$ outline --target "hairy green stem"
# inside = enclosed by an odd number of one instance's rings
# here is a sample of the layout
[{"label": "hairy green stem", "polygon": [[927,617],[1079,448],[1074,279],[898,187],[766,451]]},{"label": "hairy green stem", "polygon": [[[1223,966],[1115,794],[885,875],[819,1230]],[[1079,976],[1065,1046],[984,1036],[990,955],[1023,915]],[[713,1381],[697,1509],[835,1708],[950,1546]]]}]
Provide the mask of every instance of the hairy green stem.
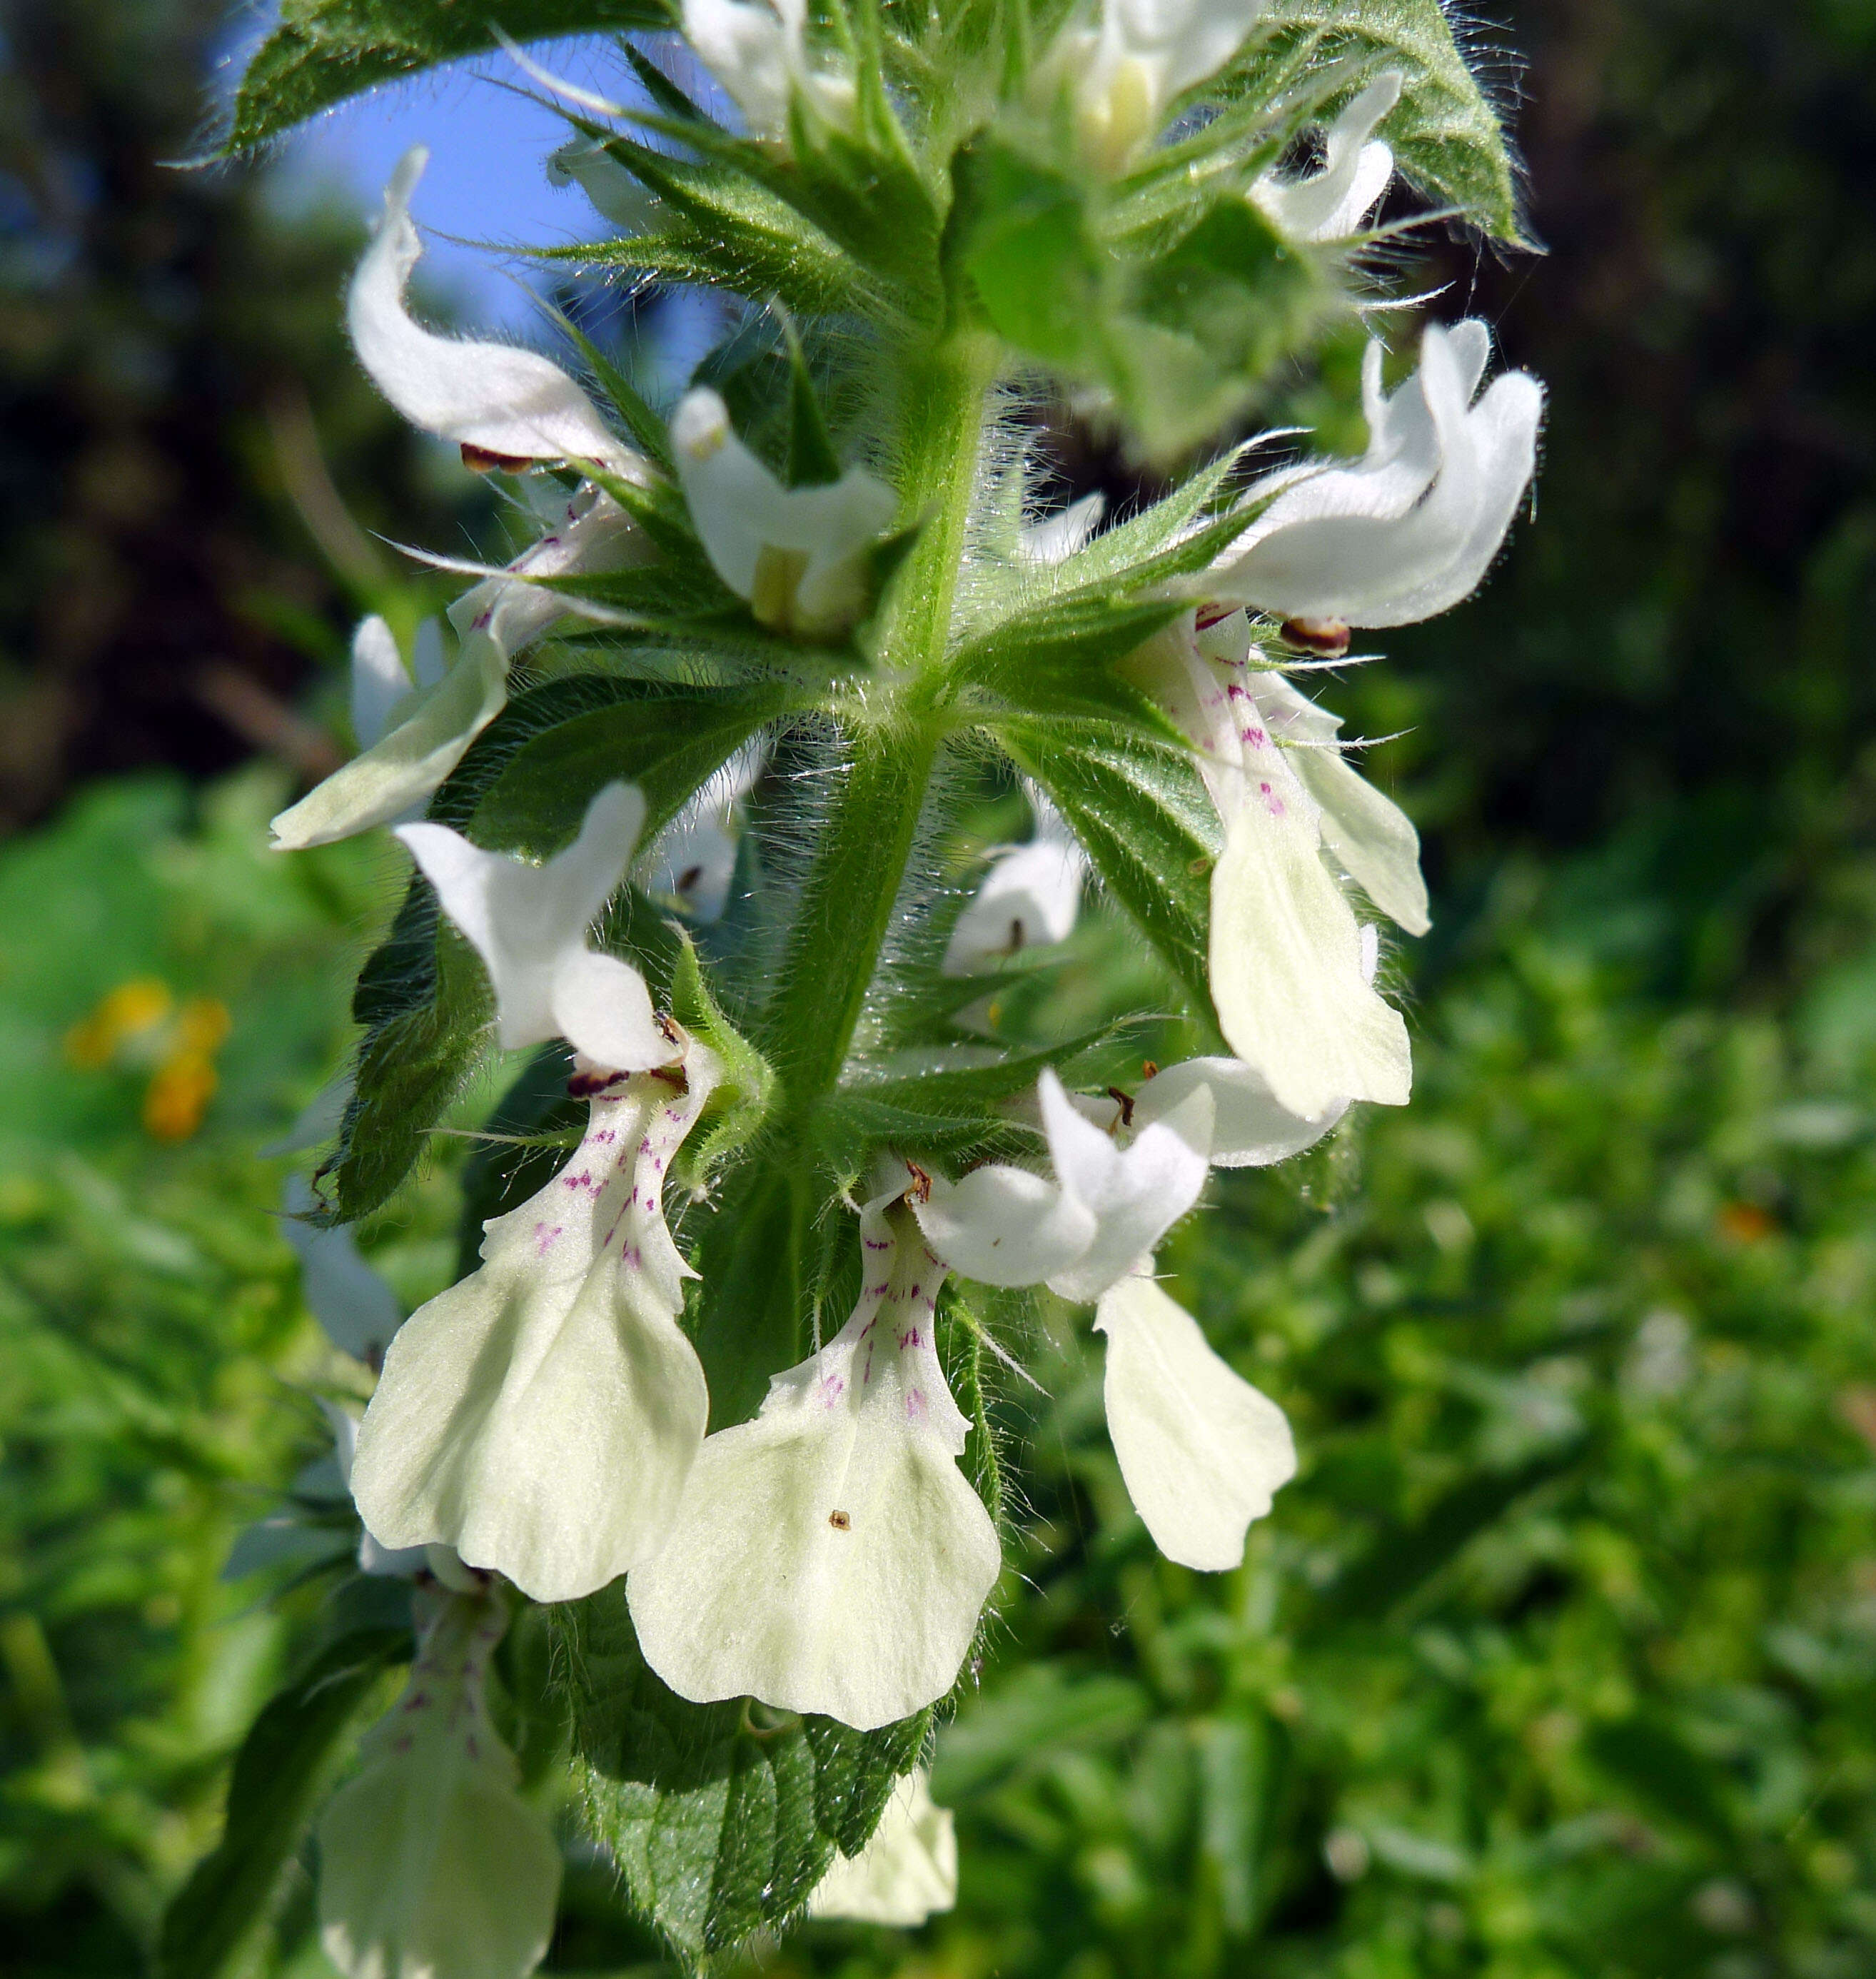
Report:
[{"label": "hairy green stem", "polygon": [[933,692],[936,664],[943,657],[976,476],[985,394],[994,374],[992,356],[974,340],[959,340],[938,350],[906,379],[902,396],[900,456],[905,508],[921,520],[920,534],[882,612],[875,677],[851,698],[842,727],[850,753],[804,883],[768,1026],[789,1123],[797,1129],[839,1078],[879,960],[943,728]]}]

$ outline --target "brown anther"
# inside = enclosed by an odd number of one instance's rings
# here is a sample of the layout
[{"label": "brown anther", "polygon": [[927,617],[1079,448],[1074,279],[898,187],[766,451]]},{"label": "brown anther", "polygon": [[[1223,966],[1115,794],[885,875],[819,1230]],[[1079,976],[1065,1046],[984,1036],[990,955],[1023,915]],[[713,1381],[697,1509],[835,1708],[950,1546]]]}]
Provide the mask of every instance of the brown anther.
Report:
[{"label": "brown anther", "polygon": [[1133,1124],[1135,1103],[1133,1098],[1122,1089],[1116,1086],[1109,1086],[1106,1089],[1109,1096],[1114,1099],[1120,1108],[1120,1123],[1124,1128],[1130,1129]]},{"label": "brown anther", "polygon": [[1210,870],[1213,862],[1209,857],[1202,856],[1189,862],[1188,870],[1192,877],[1202,877]]},{"label": "brown anther", "polygon": [[1142,1078],[1143,1081],[1149,1081],[1158,1076],[1160,1068],[1156,1062],[1149,1058],[1142,1061]]},{"label": "brown anther", "polygon": [[575,1099],[591,1099],[625,1082],[631,1075],[625,1072],[595,1069],[574,1074],[568,1081],[567,1089],[569,1097]]},{"label": "brown anther", "polygon": [[930,1201],[933,1188],[933,1177],[917,1163],[907,1159],[905,1164],[913,1178],[911,1185],[906,1192],[907,1199],[922,1205]]},{"label": "brown anther", "polygon": [[678,879],[675,890],[681,893],[687,893],[694,887],[703,877],[704,868],[700,864],[688,867]]},{"label": "brown anther", "polygon": [[470,472],[482,475],[494,472],[519,473],[527,472],[537,464],[532,458],[501,453],[465,442],[459,447],[463,464]]},{"label": "brown anther", "polygon": [[1351,643],[1351,628],[1339,620],[1320,620],[1298,618],[1284,620],[1280,635],[1288,645],[1327,658],[1338,658],[1347,654]]},{"label": "brown anther", "polygon": [[1008,953],[1013,956],[1021,950],[1023,945],[1023,922],[1019,916],[1011,920]]},{"label": "brown anther", "polygon": [[674,1046],[681,1046],[688,1043],[688,1035],[671,1015],[665,1013],[655,1013],[655,1021],[667,1041]]},{"label": "brown anther", "polygon": [[844,1532],[850,1530],[851,1522],[850,1516],[845,1510],[836,1510],[830,1512],[828,1521],[830,1527],[837,1530]]}]

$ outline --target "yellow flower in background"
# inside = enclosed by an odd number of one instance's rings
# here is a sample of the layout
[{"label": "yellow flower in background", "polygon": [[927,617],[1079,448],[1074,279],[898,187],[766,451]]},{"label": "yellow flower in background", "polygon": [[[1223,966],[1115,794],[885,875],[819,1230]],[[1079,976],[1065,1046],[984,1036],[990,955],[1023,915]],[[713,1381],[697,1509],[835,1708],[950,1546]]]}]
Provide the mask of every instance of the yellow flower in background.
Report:
[{"label": "yellow flower in background", "polygon": [[152,1069],[141,1110],[142,1125],[153,1138],[168,1142],[188,1139],[197,1131],[219,1082],[214,1057],[232,1029],[232,1019],[225,1005],[214,997],[191,997],[178,1006],[169,986],[158,978],[135,978],[107,993],[89,1015],[66,1033],[65,1052],[69,1063],[82,1070],[101,1070],[114,1064]]},{"label": "yellow flower in background", "polygon": [[112,1061],[124,1043],[154,1031],[171,1015],[174,998],[167,984],[155,978],[138,978],[120,985],[105,996],[88,1017],[68,1031],[65,1041],[65,1056],[73,1066],[85,1069],[101,1069]]}]

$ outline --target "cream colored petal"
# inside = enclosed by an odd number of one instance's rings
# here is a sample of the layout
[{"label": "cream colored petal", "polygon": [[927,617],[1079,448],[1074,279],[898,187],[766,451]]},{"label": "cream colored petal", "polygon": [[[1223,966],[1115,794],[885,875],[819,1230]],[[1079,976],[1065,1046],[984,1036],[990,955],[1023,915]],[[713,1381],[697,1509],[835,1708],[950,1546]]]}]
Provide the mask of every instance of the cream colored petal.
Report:
[{"label": "cream colored petal", "polygon": [[1210,980],[1220,1025],[1235,1054],[1261,1072],[1280,1105],[1300,1118],[1317,1117],[1353,1099],[1404,1105],[1410,1092],[1410,1052],[1404,1019],[1374,990],[1364,974],[1361,930],[1341,889],[1324,867],[1314,842],[1248,804],[1228,826],[1225,851],[1212,876]]},{"label": "cream colored petal", "polygon": [[659,1544],[671,1521],[704,1430],[708,1402],[701,1363],[677,1321],[685,1270],[664,1224],[661,1196],[667,1169],[719,1075],[713,1057],[693,1042],[686,1056],[687,1090],[656,1072],[624,1081],[594,1100],[587,1135],[564,1170],[530,1202],[486,1225],[481,1269],[414,1314],[394,1341],[360,1436],[353,1492],[368,1528],[387,1547],[447,1543],[472,1566],[500,1571],[536,1600],[576,1599],[615,1578]]},{"label": "cream colored petal", "polygon": [[1000,1163],[973,1170],[954,1185],[934,1175],[929,1198],[914,1209],[926,1241],[960,1276],[989,1285],[1013,1287],[1042,1282],[1072,1265],[1092,1244],[1099,1227],[1092,1213],[1046,1178]]},{"label": "cream colored petal", "polygon": [[1338,1122],[1347,1109],[1344,1102],[1312,1118],[1299,1118],[1278,1103],[1267,1081],[1255,1068],[1231,1057],[1200,1057],[1165,1067],[1141,1086],[1134,1099],[1134,1125],[1141,1129],[1179,1113],[1188,1098],[1202,1088],[1210,1095],[1214,1111],[1208,1146],[1201,1149],[1215,1167],[1264,1166],[1279,1162],[1315,1144]]},{"label": "cream colored petal", "polygon": [[355,739],[360,749],[367,748],[379,740],[391,724],[396,708],[410,695],[413,685],[388,622],[375,613],[362,619],[355,631],[352,646],[350,710]]},{"label": "cream colored petal", "polygon": [[852,1320],[819,1355],[775,1378],[758,1418],[708,1438],[665,1546],[628,1576],[628,1600],[641,1647],[651,1667],[680,1695],[701,1702],[748,1695],[778,1709],[824,1714],[863,1730],[903,1719],[943,1696],[954,1681],[1001,1563],[994,1525],[955,1462],[967,1430],[946,1389],[930,1340],[932,1304],[944,1272],[902,1213],[887,1225],[880,1200],[863,1221],[867,1281]]},{"label": "cream colored petal", "polygon": [[910,1928],[955,1906],[958,1879],[957,1847],[952,1813],[931,1801],[928,1774],[921,1768],[900,1781],[888,1802],[877,1831],[857,1858],[839,1855],[809,1901],[809,1916]]},{"label": "cream colored petal", "polygon": [[1221,1572],[1241,1563],[1248,1525],[1270,1511],[1274,1493],[1294,1475],[1297,1464],[1291,1430],[1282,1411],[1214,1353],[1195,1320],[1148,1277],[1129,1277],[1115,1286],[1100,1302],[1095,1324],[1107,1338],[1105,1395],[1109,1432],[1130,1497],[1161,1552],[1173,1561],[1201,1570]]},{"label": "cream colored petal", "polygon": [[1294,767],[1321,807],[1322,838],[1376,907],[1411,935],[1424,935],[1430,927],[1427,891],[1420,864],[1420,845],[1415,827],[1401,809],[1367,781],[1333,747],[1294,751]]},{"label": "cream colored petal", "polygon": [[326,1954],[346,1979],[523,1979],[544,1957],[554,1924],[561,1871],[560,1853],[546,1821],[517,1795],[515,1762],[492,1730],[482,1699],[487,1662],[506,1624],[499,1603],[488,1597],[419,1593],[416,1601],[430,1618],[406,1695],[368,1739],[363,1770],[336,1795],[319,1824],[320,1941]]},{"label": "cream colored petal", "polygon": [[433,688],[415,689],[397,710],[402,718],[389,732],[271,822],[274,849],[295,850],[331,843],[392,820],[413,806],[426,803],[459,763],[476,736],[500,713],[506,701],[507,655],[496,640],[482,634],[468,639],[446,675]]}]

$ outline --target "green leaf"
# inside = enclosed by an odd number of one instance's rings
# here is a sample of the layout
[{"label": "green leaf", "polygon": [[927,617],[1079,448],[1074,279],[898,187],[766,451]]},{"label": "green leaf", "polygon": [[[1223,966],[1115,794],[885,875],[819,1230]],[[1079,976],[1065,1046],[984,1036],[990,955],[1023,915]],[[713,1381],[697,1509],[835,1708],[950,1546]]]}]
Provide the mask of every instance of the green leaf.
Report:
[{"label": "green leaf", "polygon": [[1069,824],[1108,888],[1134,917],[1192,996],[1196,1013],[1211,1020],[1208,966],[1210,871],[1223,846],[1217,814],[1193,761],[1190,744],[1155,741],[1106,721],[1015,719],[988,724],[1021,769],[1040,784]]},{"label": "green leaf", "polygon": [[[467,833],[484,847],[537,858],[549,856],[575,835],[592,795],[614,778],[637,782],[647,796],[647,834],[657,830],[747,738],[791,704],[792,688],[680,689],[629,680],[578,675],[519,696],[478,739],[432,804],[430,817]],[[362,971],[353,1009],[367,1033],[361,1046],[356,1091],[327,1169],[335,1197],[323,1220],[352,1222],[381,1207],[410,1170],[436,1121],[471,1075],[486,1048],[492,1004],[480,960],[437,910],[433,891],[416,877],[389,936]],[[644,966],[671,939],[656,917],[629,900],[608,928],[609,938]]]},{"label": "green leaf", "polygon": [[1045,1068],[1059,1068],[1112,1042],[1126,1025],[1102,1025],[1043,1050],[1009,1054],[986,1064],[925,1069],[907,1076],[850,1076],[820,1105],[815,1125],[830,1149],[887,1142],[915,1155],[923,1150],[959,1153],[984,1142],[1013,1139],[1012,1123],[1001,1109],[1032,1088]]},{"label": "green leaf", "polygon": [[1052,600],[1012,616],[960,648],[950,663],[956,676],[996,695],[1015,709],[1029,714],[1082,715],[1111,720],[1171,742],[1183,739],[1148,696],[1110,671],[1112,663],[1131,653],[1189,607],[1182,600],[1139,599],[1105,589]]},{"label": "green leaf", "polygon": [[238,1968],[271,1912],[283,1872],[294,1854],[356,1717],[388,1666],[408,1659],[413,1649],[409,1629],[383,1627],[350,1632],[328,1646],[297,1678],[275,1696],[257,1716],[237,1757],[229,1788],[224,1839],[196,1868],[164,1914],[155,1961],[157,1979],[216,1979]]},{"label": "green leaf", "polygon": [[278,24],[252,55],[238,88],[223,155],[244,151],[273,141],[313,115],[379,84],[414,75],[437,64],[484,52],[496,45],[496,28],[522,41],[596,31],[664,28],[672,25],[670,9],[658,0],[492,0],[472,7],[453,0],[283,0]]},{"label": "green leaf", "polygon": [[691,1970],[713,1970],[761,1928],[778,1927],[800,1913],[837,1850],[857,1855],[875,1828],[896,1780],[918,1762],[929,1739],[930,1712],[864,1734],[826,1719],[774,1712],[743,1699],[702,1706],[678,1698],[647,1666],[636,1643],[621,1586],[558,1610],[572,1692],[575,1769],[589,1825],[620,1867],[632,1904],[661,1931]]},{"label": "green leaf", "polygon": [[1341,0],[1276,0],[1263,17],[1271,31],[1256,48],[1244,79],[1254,89],[1268,66],[1283,63],[1300,41],[1319,38],[1325,56],[1351,53],[1364,63],[1364,77],[1389,66],[1401,69],[1405,79],[1401,101],[1381,129],[1407,180],[1457,207],[1497,239],[1516,247],[1531,245],[1523,225],[1517,164],[1496,109],[1463,56],[1440,0],[1363,0],[1352,8]]}]

